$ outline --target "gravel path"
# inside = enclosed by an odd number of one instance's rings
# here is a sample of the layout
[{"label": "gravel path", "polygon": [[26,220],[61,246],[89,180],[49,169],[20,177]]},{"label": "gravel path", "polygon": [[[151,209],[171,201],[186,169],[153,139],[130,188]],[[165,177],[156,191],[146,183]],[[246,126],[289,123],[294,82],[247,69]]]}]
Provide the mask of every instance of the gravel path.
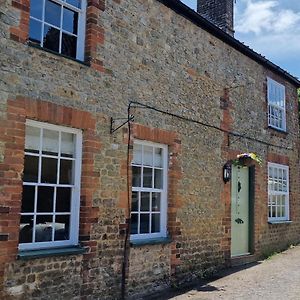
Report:
[{"label": "gravel path", "polygon": [[155,299],[164,300],[168,299],[177,300],[210,300],[214,299],[259,300],[300,300],[300,246],[296,246],[280,254],[275,255],[268,259],[254,264],[248,265],[243,268],[233,268],[218,274],[223,277],[217,277],[208,282],[202,283],[187,291],[166,295]]}]

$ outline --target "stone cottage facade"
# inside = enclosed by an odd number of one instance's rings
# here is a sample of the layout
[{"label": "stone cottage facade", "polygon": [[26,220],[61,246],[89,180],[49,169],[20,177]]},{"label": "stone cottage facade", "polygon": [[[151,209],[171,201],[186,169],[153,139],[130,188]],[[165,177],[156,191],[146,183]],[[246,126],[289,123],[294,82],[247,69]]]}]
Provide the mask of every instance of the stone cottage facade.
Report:
[{"label": "stone cottage facade", "polygon": [[[227,13],[218,14],[219,28],[207,20],[177,0],[5,0],[0,7],[0,125],[0,299],[108,299],[135,298],[157,292],[175,283],[180,284],[232,264],[256,258],[299,241],[300,220],[299,189],[299,133],[297,95],[298,80],[234,39]],[[238,154],[256,152],[262,159],[261,167],[257,162],[246,166],[231,164]],[[232,7],[232,1],[226,1],[226,9]],[[226,170],[231,176],[223,178]]]}]

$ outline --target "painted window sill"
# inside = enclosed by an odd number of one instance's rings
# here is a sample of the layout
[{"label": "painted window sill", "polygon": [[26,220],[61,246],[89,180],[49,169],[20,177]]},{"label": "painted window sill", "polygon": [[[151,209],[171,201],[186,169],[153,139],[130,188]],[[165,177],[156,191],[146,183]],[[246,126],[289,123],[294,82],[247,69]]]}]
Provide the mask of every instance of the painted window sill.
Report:
[{"label": "painted window sill", "polygon": [[138,247],[152,245],[164,244],[168,244],[172,242],[172,239],[169,237],[163,237],[159,238],[147,239],[136,240],[132,240],[130,241],[130,245],[133,247]]},{"label": "painted window sill", "polygon": [[287,130],[274,127],[273,127],[269,125],[268,128],[269,129],[272,131],[280,133],[284,135],[288,135],[288,134]]},{"label": "painted window sill", "polygon": [[269,222],[268,220],[268,224],[274,225],[277,224],[291,224],[292,222],[293,221],[287,220],[283,220],[277,221],[273,220],[275,221],[270,220]]},{"label": "painted window sill", "polygon": [[80,246],[72,246],[70,247],[56,248],[52,248],[36,250],[23,250],[18,252],[18,259],[23,260],[35,259],[47,257],[61,256],[82,254],[86,252],[86,249]]},{"label": "painted window sill", "polygon": [[30,41],[28,41],[28,45],[33,48],[47,52],[57,56],[62,57],[67,59],[78,63],[85,66],[89,67],[90,65],[90,64],[84,61],[79,60],[65,55],[59,53],[42,47]]}]

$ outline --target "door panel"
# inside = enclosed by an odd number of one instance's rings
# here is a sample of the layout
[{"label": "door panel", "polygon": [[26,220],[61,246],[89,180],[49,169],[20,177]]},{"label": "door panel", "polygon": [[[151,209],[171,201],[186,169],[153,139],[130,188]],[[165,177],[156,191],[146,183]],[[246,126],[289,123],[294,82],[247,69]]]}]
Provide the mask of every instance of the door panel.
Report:
[{"label": "door panel", "polygon": [[231,255],[234,256],[249,254],[249,168],[246,167],[234,166],[232,168],[232,175],[231,198]]}]

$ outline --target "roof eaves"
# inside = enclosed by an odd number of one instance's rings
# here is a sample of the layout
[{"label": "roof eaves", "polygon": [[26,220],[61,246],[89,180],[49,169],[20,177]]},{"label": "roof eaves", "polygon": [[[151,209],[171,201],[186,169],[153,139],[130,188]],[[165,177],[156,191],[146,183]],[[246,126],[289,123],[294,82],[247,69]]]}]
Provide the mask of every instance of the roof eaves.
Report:
[{"label": "roof eaves", "polygon": [[242,43],[219,28],[183,3],[179,0],[157,0],[177,13],[188,19],[195,24],[213,35],[229,45],[243,54],[254,60],[260,64],[268,68],[274,72],[282,76],[290,82],[300,88],[300,80],[270,61],[260,54],[256,52],[249,47]]}]

